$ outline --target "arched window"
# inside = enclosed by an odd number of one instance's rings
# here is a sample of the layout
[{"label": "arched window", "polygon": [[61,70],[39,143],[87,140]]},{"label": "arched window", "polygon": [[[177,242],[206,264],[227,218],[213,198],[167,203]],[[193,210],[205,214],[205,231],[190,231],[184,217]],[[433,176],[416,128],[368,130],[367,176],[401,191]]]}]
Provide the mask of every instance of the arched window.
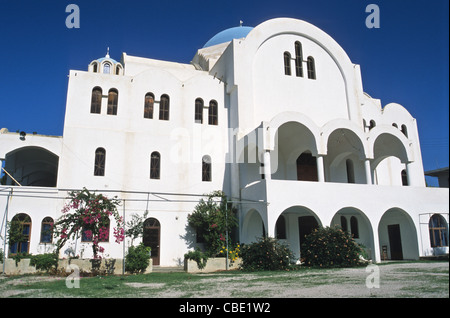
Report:
[{"label": "arched window", "polygon": [[359,238],[359,234],[358,221],[356,217],[354,216],[353,215],[350,219],[351,234],[353,238]]},{"label": "arched window", "polygon": [[93,65],[93,72],[96,72],[94,73],[98,72],[98,63],[94,62]]},{"label": "arched window", "polygon": [[161,96],[160,104],[159,119],[162,120],[169,120],[170,101],[169,96],[164,94],[164,95]]},{"label": "arched window", "polygon": [[205,155],[202,159],[202,181],[210,181],[212,180],[211,169],[212,169],[211,165],[211,160],[210,156]]},{"label": "arched window", "polygon": [[393,123],[392,126],[396,128],[398,128],[398,125],[395,123]]},{"label": "arched window", "polygon": [[310,56],[307,58],[307,62],[308,78],[311,79],[316,79],[316,74],[314,58]]},{"label": "arched window", "polygon": [[429,230],[431,247],[443,247],[448,246],[448,225],[446,221],[443,216],[438,214],[434,214],[430,219],[429,224]]},{"label": "arched window", "polygon": [[160,161],[161,157],[159,153],[160,152],[152,152],[150,162],[150,179],[160,179]]},{"label": "arched window", "polygon": [[296,161],[297,169],[297,180],[304,181],[318,181],[317,167],[317,163],[316,158],[312,156],[311,152],[304,152],[298,157]]},{"label": "arched window", "polygon": [[106,74],[110,74],[111,70],[111,64],[107,63],[105,63],[103,67],[103,73]]},{"label": "arched window", "polygon": [[295,58],[296,76],[299,77],[303,77],[303,64],[302,66],[303,61],[302,46],[300,42],[296,40],[295,45]]},{"label": "arched window", "polygon": [[216,101],[215,100],[211,100],[209,104],[208,117],[208,124],[211,125],[218,125],[218,105]]},{"label": "arched window", "polygon": [[374,129],[372,128],[376,127],[376,122],[374,120],[370,120],[369,126],[369,130]]},{"label": "arched window", "polygon": [[402,185],[404,186],[408,186],[408,179],[406,169],[404,169],[401,171]]},{"label": "arched window", "polygon": [[155,96],[151,93],[148,93],[145,95],[144,108],[144,118],[147,118],[152,119],[153,117],[154,97]]},{"label": "arched window", "polygon": [[346,162],[347,181],[349,183],[355,183],[354,167],[353,162],[351,159],[347,159]]},{"label": "arched window", "polygon": [[[105,222],[104,226],[103,226],[99,229],[98,238],[98,242],[109,242],[109,238],[110,222],[109,217]],[[81,237],[81,241],[84,242],[92,242],[93,240],[93,234],[91,230],[87,228],[83,227],[82,230]]]},{"label": "arched window", "polygon": [[100,87],[94,87],[92,91],[91,102],[91,109],[90,111],[91,113],[100,114],[101,110],[102,90]]},{"label": "arched window", "polygon": [[53,232],[53,228],[54,220],[50,217],[45,217],[42,221],[41,225],[41,229],[40,242],[43,243],[52,243]]},{"label": "arched window", "polygon": [[97,148],[95,152],[95,157],[94,172],[94,176],[104,176],[105,174],[105,168],[106,156],[106,152],[104,148]]},{"label": "arched window", "polygon": [[202,99],[201,98],[197,98],[195,101],[195,123],[203,123],[203,111],[204,103]]},{"label": "arched window", "polygon": [[348,232],[348,228],[347,219],[345,216],[341,216],[340,219],[342,231],[347,232]]},{"label": "arched window", "polygon": [[[9,248],[11,254],[24,253],[29,253],[30,238],[31,232],[31,226],[32,224],[30,216],[24,213],[22,213],[14,216],[11,221],[10,225],[9,234],[10,232],[9,239]],[[11,235],[12,232],[16,235]]]},{"label": "arched window", "polygon": [[120,75],[122,68],[120,65],[117,65],[116,68],[116,75]]},{"label": "arched window", "polygon": [[108,95],[108,99],[107,114],[110,115],[117,115],[118,101],[118,92],[117,90],[113,88],[114,89],[110,89]]},{"label": "arched window", "polygon": [[285,75],[291,75],[291,56],[289,52],[284,52],[284,67]]},{"label": "arched window", "polygon": [[276,223],[276,238],[279,239],[286,239],[286,226],[285,217],[282,215],[280,215]]},{"label": "arched window", "polygon": [[401,127],[401,131],[408,139],[408,134],[406,125],[403,124]]}]

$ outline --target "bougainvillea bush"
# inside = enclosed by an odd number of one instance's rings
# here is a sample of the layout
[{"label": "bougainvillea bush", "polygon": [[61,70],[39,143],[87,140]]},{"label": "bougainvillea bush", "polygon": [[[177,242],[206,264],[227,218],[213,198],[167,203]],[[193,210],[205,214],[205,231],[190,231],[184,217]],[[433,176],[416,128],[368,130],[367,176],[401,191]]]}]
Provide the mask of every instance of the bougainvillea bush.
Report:
[{"label": "bougainvillea bush", "polygon": [[306,236],[302,248],[303,253],[301,256],[302,260],[307,266],[318,267],[349,267],[361,265],[360,255],[362,254],[362,249],[347,232],[337,227],[327,227],[315,229],[311,234]]},{"label": "bougainvillea bush", "polygon": [[109,240],[109,235],[111,218],[115,220],[116,225],[113,230],[113,234],[116,243],[121,243],[124,239],[124,229],[122,217],[120,217],[117,208],[120,202],[116,197],[112,198],[108,198],[101,194],[91,193],[85,188],[81,191],[74,191],[69,193],[69,202],[62,208],[62,215],[54,224],[54,234],[58,240],[56,246],[58,256],[60,250],[69,239],[75,240],[84,236],[86,240],[92,241],[92,246],[94,259],[100,258],[100,254],[104,252],[104,248],[99,245],[100,242]]}]

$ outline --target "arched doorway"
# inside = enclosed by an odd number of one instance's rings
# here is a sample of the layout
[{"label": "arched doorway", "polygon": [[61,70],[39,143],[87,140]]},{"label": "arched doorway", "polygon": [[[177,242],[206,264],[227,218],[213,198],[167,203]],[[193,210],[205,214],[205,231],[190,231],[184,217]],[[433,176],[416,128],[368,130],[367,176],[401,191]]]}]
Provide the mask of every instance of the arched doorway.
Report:
[{"label": "arched doorway", "polygon": [[379,243],[381,251],[381,259],[384,260],[388,259],[392,260],[415,259],[419,259],[419,254],[416,228],[413,221],[408,213],[398,208],[392,208],[385,212],[382,217],[378,226]]},{"label": "arched doorway", "polygon": [[147,218],[144,222],[143,237],[143,241],[144,245],[151,248],[151,256],[153,265],[160,265],[160,222],[155,218]]}]

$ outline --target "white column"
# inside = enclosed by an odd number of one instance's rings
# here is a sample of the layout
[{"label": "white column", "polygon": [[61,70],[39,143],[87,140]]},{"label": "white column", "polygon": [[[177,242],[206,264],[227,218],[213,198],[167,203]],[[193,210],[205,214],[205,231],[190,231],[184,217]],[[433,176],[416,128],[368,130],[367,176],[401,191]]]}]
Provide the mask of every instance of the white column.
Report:
[{"label": "white column", "polygon": [[372,184],[371,172],[370,161],[369,159],[365,159],[365,166],[366,182],[368,184]]},{"label": "white column", "polygon": [[263,157],[264,165],[264,170],[265,179],[267,180],[271,180],[271,168],[270,151],[268,150],[267,149],[264,153]]},{"label": "white column", "polygon": [[325,182],[324,165],[323,161],[323,157],[322,155],[318,155],[316,161],[317,159],[317,165],[318,181],[321,182]]}]

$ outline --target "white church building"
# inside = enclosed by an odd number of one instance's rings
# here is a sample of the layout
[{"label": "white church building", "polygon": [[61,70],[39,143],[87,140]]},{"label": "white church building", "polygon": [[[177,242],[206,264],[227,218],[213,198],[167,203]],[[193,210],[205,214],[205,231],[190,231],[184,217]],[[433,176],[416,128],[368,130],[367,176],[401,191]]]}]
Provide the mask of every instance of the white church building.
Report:
[{"label": "white church building", "polygon": [[[4,127],[0,134],[0,158],[5,171],[0,188],[0,213],[2,217],[1,248],[8,253],[27,252],[35,254],[51,251],[56,240],[44,232],[60,215],[69,190],[87,188],[110,197],[117,195],[122,201],[119,211],[128,221],[131,215],[148,213],[144,228],[144,243],[152,247],[154,265],[175,266],[183,262],[183,254],[195,246],[195,237],[189,237],[187,218],[203,194],[223,190],[238,209],[239,225],[237,240],[241,243],[249,243],[264,235],[284,239],[299,259],[301,241],[314,227],[339,225],[365,247],[371,259],[378,261],[389,259],[416,259],[420,257],[448,253],[449,189],[426,187],[416,119],[401,105],[394,103],[384,105],[364,92],[360,69],[334,39],[315,26],[297,19],[276,18],[254,27],[238,26],[218,33],[196,52],[190,65],[122,54],[120,63],[107,55],[90,63],[86,70],[70,70],[63,136],[48,136],[23,132],[10,132]],[[5,223],[14,217],[23,221],[26,240],[9,247],[5,240]],[[114,242],[112,235],[109,241],[100,243],[109,257],[122,258],[125,247]],[[91,248],[81,238],[70,246],[85,258],[91,257]]]}]

